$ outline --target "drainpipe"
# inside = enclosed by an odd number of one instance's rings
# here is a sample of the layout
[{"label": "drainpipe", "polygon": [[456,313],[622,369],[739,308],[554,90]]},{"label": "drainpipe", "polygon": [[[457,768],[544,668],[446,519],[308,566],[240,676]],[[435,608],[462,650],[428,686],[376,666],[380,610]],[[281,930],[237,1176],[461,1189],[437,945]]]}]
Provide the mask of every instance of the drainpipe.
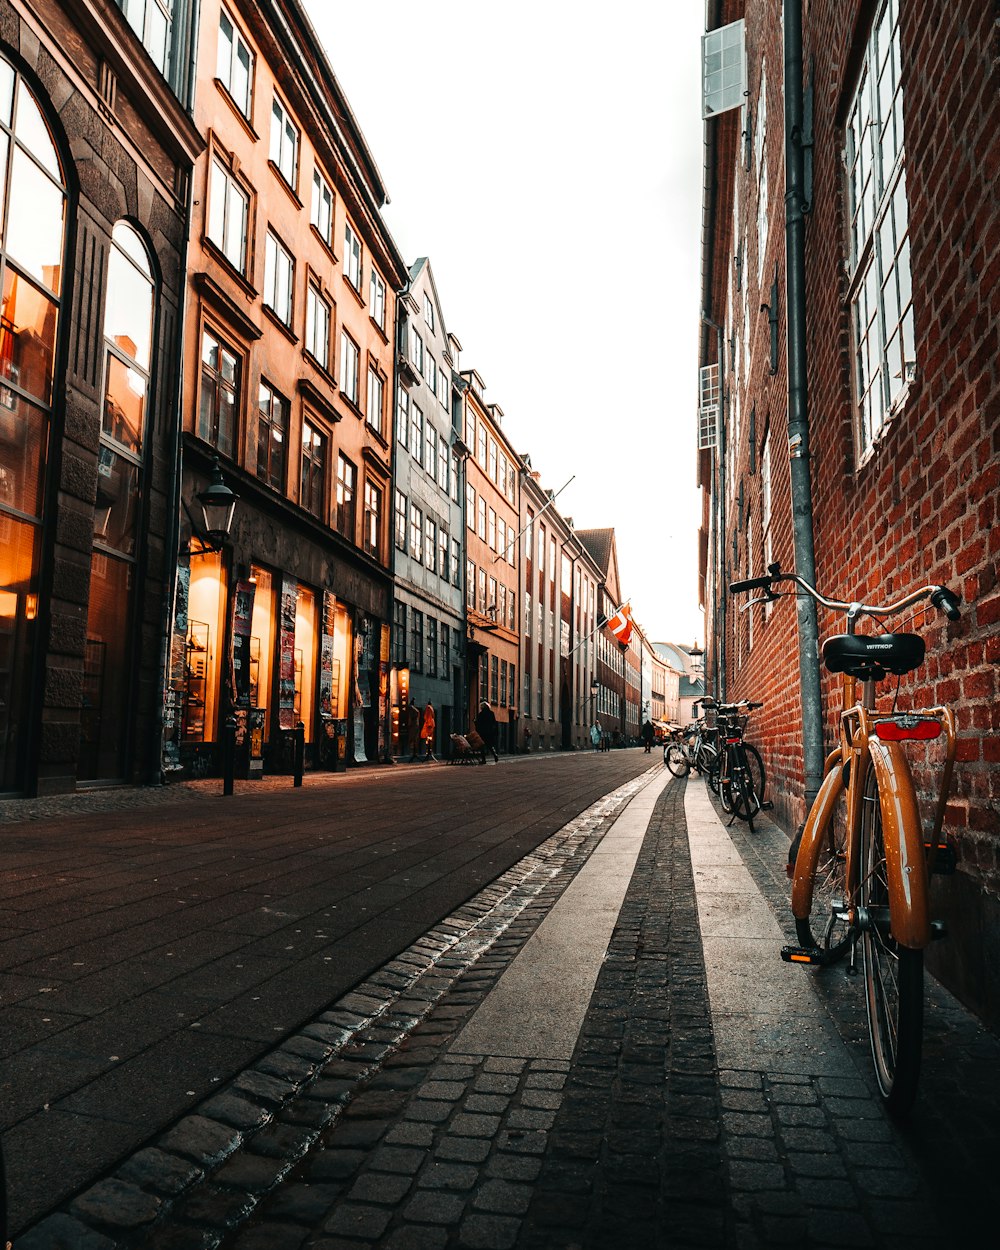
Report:
[{"label": "drainpipe", "polygon": [[[787,359],[788,387],[788,430],[795,571],[814,585],[815,571],[807,393],[805,271],[805,212],[809,207],[805,196],[803,150],[803,91],[802,0],[785,0],[783,11],[784,60]],[[811,596],[796,595],[797,608],[805,797],[807,811],[820,787],[823,770],[822,712],[818,657],[817,607]]]},{"label": "drainpipe", "polygon": [[[716,669],[713,693],[720,702],[725,702],[727,697],[726,646],[727,620],[727,580],[725,576],[726,540],[725,464],[726,460],[725,340],[723,327],[703,312],[701,321],[715,331],[717,338],[717,355],[719,374],[719,405],[717,419],[714,478],[712,494],[714,550],[712,556],[715,567],[713,580],[713,628],[714,640],[712,666]],[[706,667],[706,694],[708,672]]]}]

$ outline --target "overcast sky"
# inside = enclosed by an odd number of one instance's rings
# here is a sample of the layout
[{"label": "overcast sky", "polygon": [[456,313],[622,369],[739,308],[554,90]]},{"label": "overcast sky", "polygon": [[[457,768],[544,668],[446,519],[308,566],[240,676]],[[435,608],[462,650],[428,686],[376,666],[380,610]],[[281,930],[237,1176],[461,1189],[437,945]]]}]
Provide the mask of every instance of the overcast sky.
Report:
[{"label": "overcast sky", "polygon": [[487,399],[503,408],[505,433],[554,491],[576,475],[555,506],[579,528],[615,527],[623,593],[653,640],[704,642],[702,615],[697,606],[697,532],[701,506],[695,484],[702,126],[699,113],[700,0],[619,0],[614,4],[513,0],[372,0],[354,5],[303,0],[384,179],[391,201],[383,215],[407,263],[424,254],[431,259],[447,327],[463,343],[461,366],[475,368],[485,380]]}]

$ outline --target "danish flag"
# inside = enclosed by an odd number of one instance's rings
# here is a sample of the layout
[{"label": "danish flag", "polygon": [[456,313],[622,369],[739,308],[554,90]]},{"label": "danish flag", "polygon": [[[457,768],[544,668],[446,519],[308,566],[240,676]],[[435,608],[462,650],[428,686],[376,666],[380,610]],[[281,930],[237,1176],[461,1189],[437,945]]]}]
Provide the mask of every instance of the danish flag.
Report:
[{"label": "danish flag", "polygon": [[630,603],[625,603],[619,609],[607,622],[607,626],[618,643],[624,647],[628,645],[633,629],[633,624]]}]

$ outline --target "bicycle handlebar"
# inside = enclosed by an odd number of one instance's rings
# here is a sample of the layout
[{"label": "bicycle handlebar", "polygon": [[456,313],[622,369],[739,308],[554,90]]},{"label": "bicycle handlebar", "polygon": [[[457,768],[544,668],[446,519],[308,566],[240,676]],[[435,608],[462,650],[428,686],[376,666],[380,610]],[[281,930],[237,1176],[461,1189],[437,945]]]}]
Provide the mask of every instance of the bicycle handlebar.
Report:
[{"label": "bicycle handlebar", "polygon": [[[793,571],[782,571],[778,562],[768,566],[767,576],[745,579],[730,583],[730,593],[736,594],[751,590],[760,589],[765,591],[765,601],[775,601],[782,592],[775,592],[774,587],[777,583],[790,581],[801,587],[821,605],[832,610],[847,612],[851,617],[863,614],[874,616],[890,616],[928,598],[934,606],[944,613],[951,620],[957,620],[960,615],[959,606],[962,596],[942,585],[927,585],[894,602],[887,604],[868,604],[857,602],[850,603],[828,598],[820,593],[805,579]],[[742,606],[741,611],[753,605],[756,600]]]}]

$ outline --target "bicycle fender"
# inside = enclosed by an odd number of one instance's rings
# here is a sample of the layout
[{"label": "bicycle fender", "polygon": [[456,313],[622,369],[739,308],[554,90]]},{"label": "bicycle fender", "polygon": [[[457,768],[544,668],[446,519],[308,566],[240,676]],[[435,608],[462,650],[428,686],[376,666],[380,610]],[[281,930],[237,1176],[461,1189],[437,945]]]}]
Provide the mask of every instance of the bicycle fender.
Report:
[{"label": "bicycle fender", "polygon": [[791,899],[793,916],[798,920],[808,919],[811,909],[815,874],[823,837],[833,814],[836,803],[844,788],[842,771],[838,768],[828,771],[812,805],[802,831],[798,853],[795,860]]},{"label": "bicycle fender", "polygon": [[931,938],[927,866],[918,804],[909,763],[900,743],[888,742],[872,737],[868,744],[878,783],[889,895],[891,933],[896,942],[909,949],[920,950],[929,944]]}]

